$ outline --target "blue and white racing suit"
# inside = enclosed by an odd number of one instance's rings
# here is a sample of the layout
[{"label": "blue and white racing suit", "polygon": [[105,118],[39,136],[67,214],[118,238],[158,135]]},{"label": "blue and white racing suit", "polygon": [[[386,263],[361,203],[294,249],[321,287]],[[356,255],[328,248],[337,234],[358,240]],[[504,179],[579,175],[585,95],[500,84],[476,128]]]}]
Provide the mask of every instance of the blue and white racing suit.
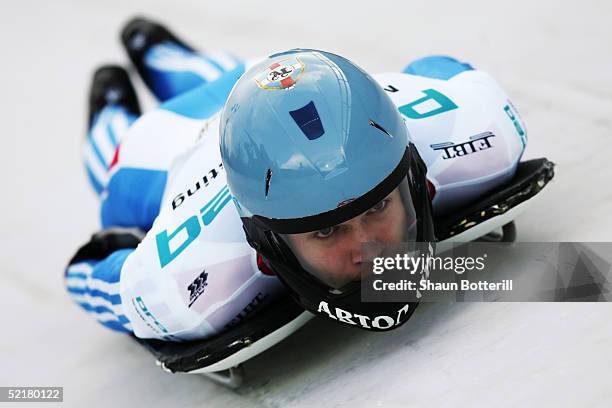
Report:
[{"label": "blue and white racing suit", "polygon": [[[159,79],[158,94],[173,95],[158,108],[136,119],[118,106],[109,106],[98,115],[88,136],[84,155],[88,176],[102,200],[101,221],[106,233],[102,241],[94,239],[80,251],[66,270],[65,283],[72,298],[102,324],[117,331],[132,332],[138,337],[177,340],[205,338],[218,333],[248,317],[284,292],[284,287],[245,240],[241,222],[228,190],[218,144],[219,112],[233,85],[246,69],[243,62],[225,53],[194,54],[173,44],[161,44],[152,48],[148,63]],[[489,75],[448,57],[428,57],[413,62],[401,73],[380,74],[373,76],[388,93],[404,117],[411,138],[428,166],[428,178],[435,191],[433,199],[434,211],[440,214],[469,203],[512,177],[526,144],[525,127],[506,94]],[[116,227],[135,228],[144,233],[144,238],[135,234],[137,245],[114,247],[103,240],[113,236]],[[192,89],[185,92],[187,81]]]}]

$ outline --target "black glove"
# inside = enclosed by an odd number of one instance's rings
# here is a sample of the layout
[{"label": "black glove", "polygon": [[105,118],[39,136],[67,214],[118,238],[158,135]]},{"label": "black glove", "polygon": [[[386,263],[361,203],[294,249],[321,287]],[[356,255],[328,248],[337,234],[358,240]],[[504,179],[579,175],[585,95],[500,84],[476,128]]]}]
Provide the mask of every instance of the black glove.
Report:
[{"label": "black glove", "polygon": [[69,264],[73,264],[80,261],[87,260],[102,260],[114,252],[120,249],[132,248],[136,248],[146,234],[142,230],[135,228],[127,228],[115,227],[109,229],[103,230],[93,234],[89,242],[79,248],[77,252],[70,261]]}]

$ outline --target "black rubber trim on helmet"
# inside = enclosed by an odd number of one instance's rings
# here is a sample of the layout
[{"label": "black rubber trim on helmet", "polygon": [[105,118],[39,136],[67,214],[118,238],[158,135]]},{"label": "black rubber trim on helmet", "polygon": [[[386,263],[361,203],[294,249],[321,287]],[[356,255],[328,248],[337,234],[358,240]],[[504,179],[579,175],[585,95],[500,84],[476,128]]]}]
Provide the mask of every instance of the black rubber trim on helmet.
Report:
[{"label": "black rubber trim on helmet", "polygon": [[260,228],[282,234],[293,234],[313,231],[342,223],[351,219],[363,213],[375,205],[389,194],[395,189],[408,173],[411,155],[410,144],[406,149],[402,158],[391,174],[375,187],[362,196],[347,204],[332,210],[311,216],[289,219],[283,219],[269,218],[258,215],[252,217],[254,221]]}]

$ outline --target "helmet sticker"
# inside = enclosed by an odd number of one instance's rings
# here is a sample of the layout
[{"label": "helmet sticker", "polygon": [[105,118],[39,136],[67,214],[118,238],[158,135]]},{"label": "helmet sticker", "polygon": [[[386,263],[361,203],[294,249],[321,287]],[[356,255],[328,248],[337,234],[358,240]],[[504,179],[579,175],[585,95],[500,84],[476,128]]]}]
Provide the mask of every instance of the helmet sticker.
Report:
[{"label": "helmet sticker", "polygon": [[308,104],[294,111],[289,111],[289,113],[295,122],[309,140],[315,140],[322,136],[325,132],[319,114],[313,101],[310,101]]},{"label": "helmet sticker", "polygon": [[268,66],[267,70],[254,77],[255,81],[260,88],[266,90],[280,90],[291,89],[299,80],[304,71],[305,67],[304,63],[297,57],[294,58],[286,59],[275,62]]}]

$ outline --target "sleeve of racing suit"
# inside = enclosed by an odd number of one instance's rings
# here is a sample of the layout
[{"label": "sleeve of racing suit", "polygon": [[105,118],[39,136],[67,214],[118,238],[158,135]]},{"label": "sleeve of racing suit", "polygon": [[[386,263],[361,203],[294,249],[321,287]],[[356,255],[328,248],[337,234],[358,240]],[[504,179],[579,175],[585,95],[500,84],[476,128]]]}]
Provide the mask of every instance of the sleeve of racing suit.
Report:
[{"label": "sleeve of racing suit", "polygon": [[119,280],[122,267],[126,259],[142,239],[142,232],[134,229],[112,229],[99,232],[91,237],[90,241],[81,247],[70,261],[65,271],[64,282],[68,293],[75,302],[104,326],[115,331],[131,333],[132,327],[124,312],[119,291]]}]

